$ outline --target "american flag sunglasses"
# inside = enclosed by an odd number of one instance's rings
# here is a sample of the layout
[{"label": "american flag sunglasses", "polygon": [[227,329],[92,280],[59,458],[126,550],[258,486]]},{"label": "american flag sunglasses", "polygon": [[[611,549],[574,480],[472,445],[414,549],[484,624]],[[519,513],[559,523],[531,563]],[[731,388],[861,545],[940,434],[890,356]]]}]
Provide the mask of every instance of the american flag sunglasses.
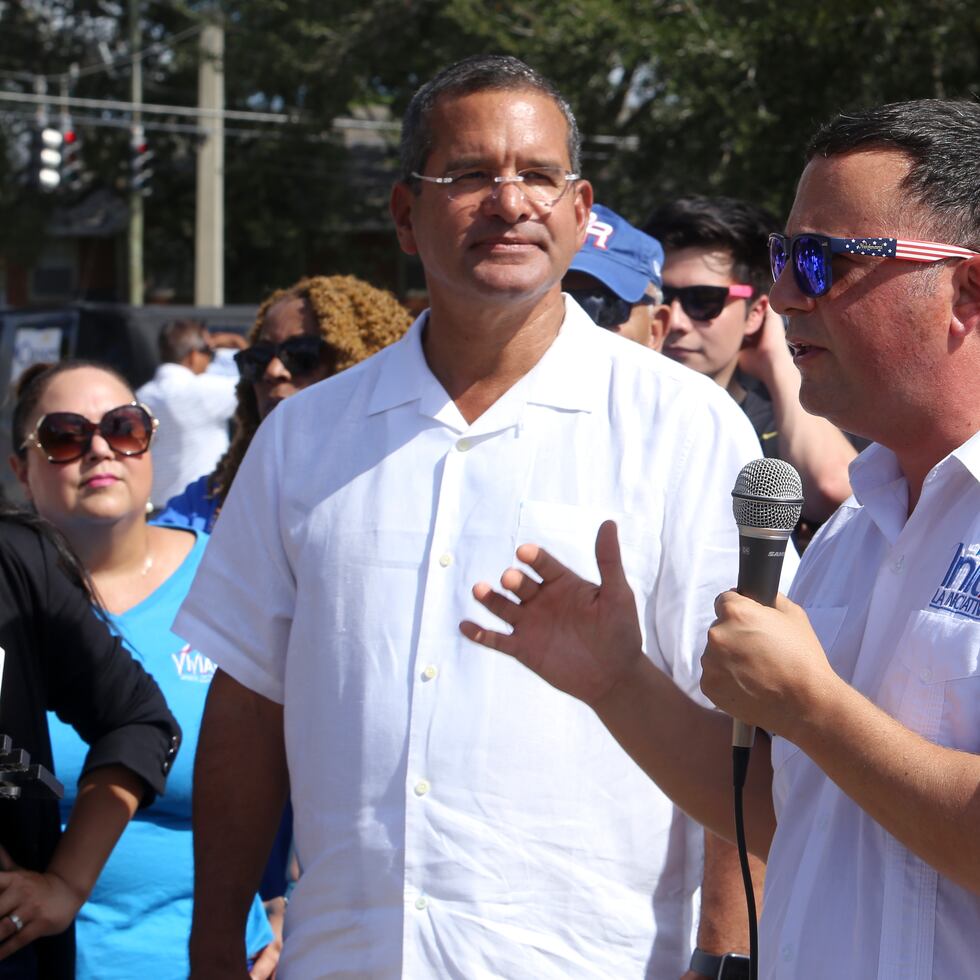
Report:
[{"label": "american flag sunglasses", "polygon": [[778,279],[789,260],[798,287],[805,295],[816,298],[826,294],[832,286],[832,255],[837,254],[865,255],[924,263],[930,263],[949,258],[962,259],[980,255],[980,253],[963,247],[925,241],[906,240],[876,236],[838,238],[816,233],[803,233],[791,237],[773,233],[769,237],[770,265],[774,282]]}]

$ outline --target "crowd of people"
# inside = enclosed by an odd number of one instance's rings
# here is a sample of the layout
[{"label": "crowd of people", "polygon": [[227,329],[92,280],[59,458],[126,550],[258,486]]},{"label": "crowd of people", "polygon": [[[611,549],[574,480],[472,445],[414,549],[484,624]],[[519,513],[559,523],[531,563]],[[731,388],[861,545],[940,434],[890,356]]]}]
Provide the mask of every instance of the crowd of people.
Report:
[{"label": "crowd of people", "polygon": [[[776,978],[967,976],[980,915],[980,759],[980,417],[971,394],[980,365],[980,104],[932,100],[887,105],[832,120],[816,134],[788,221],[731,197],[681,196],[657,206],[640,229],[592,197],[573,111],[550,80],[511,56],[477,56],[448,67],[418,90],[406,111],[390,211],[401,249],[422,261],[429,305],[415,320],[392,294],[351,276],[309,276],[266,297],[245,337],[179,319],[161,330],[159,372],[139,390],[106,364],[69,360],[30,367],[16,383],[11,462],[27,506],[0,511],[1,729],[64,783],[64,798],[0,800],[0,978],[272,977],[737,978],[748,976],[749,927],[731,816],[729,715],[759,727],[745,794],[752,883],[763,898],[759,975]],[[804,503],[774,609],[737,594],[739,542],[729,496],[739,470],[757,456],[780,457],[800,471]],[[217,348],[233,354],[236,378],[212,369]]]}]

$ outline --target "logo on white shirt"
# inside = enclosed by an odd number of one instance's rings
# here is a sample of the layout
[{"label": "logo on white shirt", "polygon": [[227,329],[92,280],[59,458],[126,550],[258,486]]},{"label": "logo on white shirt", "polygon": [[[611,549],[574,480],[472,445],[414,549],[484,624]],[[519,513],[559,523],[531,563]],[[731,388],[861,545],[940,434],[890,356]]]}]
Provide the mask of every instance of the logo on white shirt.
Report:
[{"label": "logo on white shirt", "polygon": [[959,542],[945,576],[929,604],[930,608],[941,611],[946,611],[980,622],[980,544],[967,545]]},{"label": "logo on white shirt", "polygon": [[216,669],[216,664],[198,651],[193,651],[188,643],[178,652],[170,655],[175,665],[179,679],[185,681],[209,683]]}]

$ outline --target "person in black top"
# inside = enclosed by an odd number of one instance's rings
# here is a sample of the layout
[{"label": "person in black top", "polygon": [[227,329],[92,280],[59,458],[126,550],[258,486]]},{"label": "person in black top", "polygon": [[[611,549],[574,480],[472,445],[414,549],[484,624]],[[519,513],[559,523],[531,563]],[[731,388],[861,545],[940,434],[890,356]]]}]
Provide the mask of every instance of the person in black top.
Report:
[{"label": "person in black top", "polygon": [[154,680],[134,661],[93,607],[85,573],[60,536],[40,519],[0,505],[0,645],[5,655],[0,693],[0,731],[30,753],[32,762],[53,768],[46,715],[49,709],[75,728],[91,746],[75,806],[63,836],[60,832],[58,806],[54,799],[0,800],[0,977],[70,978],[74,976],[74,939],[71,924],[123,829],[137,808],[149,805],[162,789],[180,743],[180,730]]}]

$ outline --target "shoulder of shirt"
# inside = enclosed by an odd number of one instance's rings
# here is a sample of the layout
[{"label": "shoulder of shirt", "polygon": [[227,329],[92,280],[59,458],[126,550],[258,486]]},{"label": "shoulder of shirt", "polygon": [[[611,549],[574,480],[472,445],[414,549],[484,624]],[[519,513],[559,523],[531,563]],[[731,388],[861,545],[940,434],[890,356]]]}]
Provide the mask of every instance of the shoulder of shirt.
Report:
[{"label": "shoulder of shirt", "polygon": [[167,362],[158,365],[152,379],[141,386],[135,391],[138,399],[161,391],[168,386],[175,385],[182,385],[192,382],[198,377],[187,368],[181,365]]},{"label": "shoulder of shirt", "polygon": [[656,378],[669,389],[701,398],[712,404],[723,405],[732,400],[724,390],[709,378],[684,366],[649,348],[596,326],[586,342],[608,357],[616,372],[636,371],[637,375]]},{"label": "shoulder of shirt", "polygon": [[38,529],[13,518],[2,517],[0,521],[0,547],[9,554],[19,559],[24,560],[36,550],[43,545],[46,539]]}]

